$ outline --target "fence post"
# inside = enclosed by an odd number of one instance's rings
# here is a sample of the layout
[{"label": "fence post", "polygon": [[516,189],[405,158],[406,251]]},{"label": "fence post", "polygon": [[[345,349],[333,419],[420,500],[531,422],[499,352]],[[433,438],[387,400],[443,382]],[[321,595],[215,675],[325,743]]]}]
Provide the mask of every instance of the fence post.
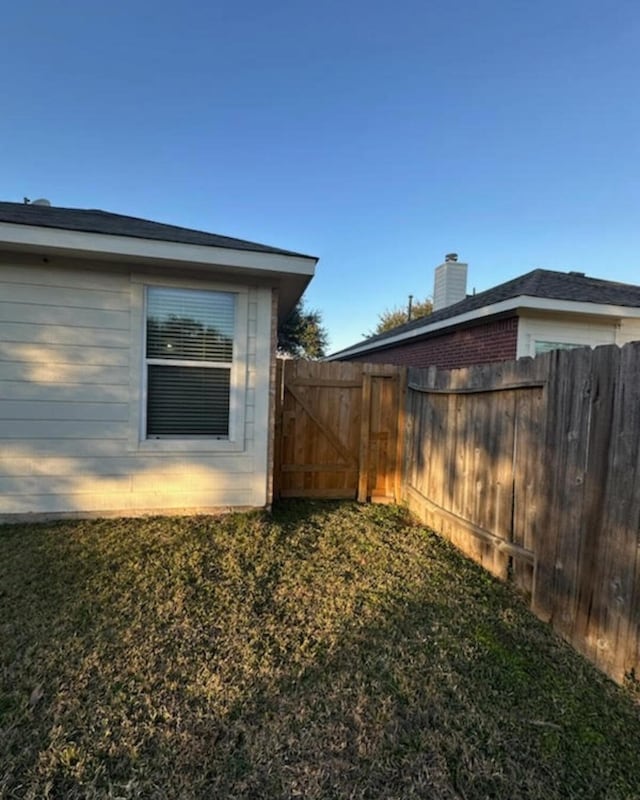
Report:
[{"label": "fence post", "polygon": [[358,502],[366,502],[368,498],[370,439],[371,392],[372,378],[366,364],[364,364],[362,378],[361,415],[360,442],[358,468],[358,485],[357,498]]}]

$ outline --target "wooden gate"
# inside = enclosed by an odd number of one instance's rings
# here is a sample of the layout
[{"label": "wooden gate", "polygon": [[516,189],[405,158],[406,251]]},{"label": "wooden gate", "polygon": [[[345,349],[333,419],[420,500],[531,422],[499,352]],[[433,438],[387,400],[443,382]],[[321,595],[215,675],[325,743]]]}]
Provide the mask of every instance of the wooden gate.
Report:
[{"label": "wooden gate", "polygon": [[403,436],[398,435],[403,425],[407,370],[401,367],[344,362],[324,363],[288,360],[278,362],[274,464],[274,497],[352,498],[360,501],[393,502],[400,499]]}]

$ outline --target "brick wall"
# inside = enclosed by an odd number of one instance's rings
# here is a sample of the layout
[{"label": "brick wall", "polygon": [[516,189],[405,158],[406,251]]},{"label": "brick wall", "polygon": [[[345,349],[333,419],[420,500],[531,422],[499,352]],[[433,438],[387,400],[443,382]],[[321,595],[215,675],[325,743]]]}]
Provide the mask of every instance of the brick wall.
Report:
[{"label": "brick wall", "polygon": [[476,364],[507,360],[515,360],[517,349],[517,336],[518,316],[511,317],[440,335],[435,335],[420,341],[412,342],[376,352],[366,352],[350,359],[356,361],[365,361],[371,363],[385,363],[423,367],[433,365],[444,368],[455,368]]}]

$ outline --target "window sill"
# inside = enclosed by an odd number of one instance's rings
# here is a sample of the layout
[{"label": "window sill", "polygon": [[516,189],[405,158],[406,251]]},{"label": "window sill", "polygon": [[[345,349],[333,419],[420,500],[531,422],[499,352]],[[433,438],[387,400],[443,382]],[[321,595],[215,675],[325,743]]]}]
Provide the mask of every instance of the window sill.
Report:
[{"label": "window sill", "polygon": [[146,439],[138,442],[137,446],[138,452],[157,453],[184,453],[205,452],[214,453],[241,452],[245,449],[243,443],[224,439],[208,438],[204,439],[196,438],[191,439],[177,438],[162,438],[158,439]]}]

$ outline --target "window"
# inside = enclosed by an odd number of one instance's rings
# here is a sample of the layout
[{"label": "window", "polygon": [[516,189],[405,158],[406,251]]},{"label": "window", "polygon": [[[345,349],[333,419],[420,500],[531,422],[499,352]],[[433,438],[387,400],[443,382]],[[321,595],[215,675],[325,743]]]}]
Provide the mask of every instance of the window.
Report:
[{"label": "window", "polygon": [[535,340],[535,355],[536,355],[559,349],[572,349],[586,346],[583,344],[560,342],[545,341]]},{"label": "window", "polygon": [[149,287],[146,291],[146,438],[229,438],[232,376],[236,314],[236,294],[231,292]]}]

